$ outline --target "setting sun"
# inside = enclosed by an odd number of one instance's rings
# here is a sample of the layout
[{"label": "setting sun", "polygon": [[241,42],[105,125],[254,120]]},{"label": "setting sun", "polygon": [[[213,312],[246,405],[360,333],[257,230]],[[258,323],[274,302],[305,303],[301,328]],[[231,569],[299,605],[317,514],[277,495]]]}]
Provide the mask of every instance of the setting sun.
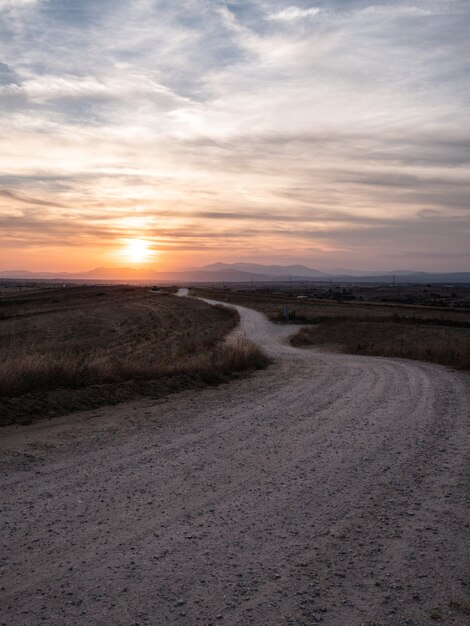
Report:
[{"label": "setting sun", "polygon": [[124,255],[131,261],[134,263],[141,263],[150,259],[151,253],[148,242],[144,240],[138,239],[133,239],[128,242],[126,247],[124,251]]}]

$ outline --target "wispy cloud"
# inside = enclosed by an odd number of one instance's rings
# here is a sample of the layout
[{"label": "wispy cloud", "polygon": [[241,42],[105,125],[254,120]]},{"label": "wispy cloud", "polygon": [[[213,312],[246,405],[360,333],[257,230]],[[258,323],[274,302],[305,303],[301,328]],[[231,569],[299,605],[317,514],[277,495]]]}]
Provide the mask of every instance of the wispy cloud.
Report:
[{"label": "wispy cloud", "polygon": [[[1,0],[0,25],[0,205],[2,239],[21,254],[35,242],[53,251],[60,241],[78,248],[83,244],[112,249],[127,235],[151,237],[154,246],[177,253],[175,260],[187,262],[228,256],[224,238],[230,240],[231,258],[282,258],[336,266],[342,263],[375,264],[384,255],[408,266],[411,252],[422,268],[450,266],[468,249],[467,208],[470,204],[470,133],[466,79],[470,70],[470,6],[463,0],[419,0],[388,3],[357,0],[291,4],[277,0],[267,4],[247,0],[213,5],[202,0],[181,4],[163,0],[44,1],[27,3]],[[11,263],[11,252],[0,259],[0,264]]]},{"label": "wispy cloud", "polygon": [[25,80],[19,85],[11,82],[0,87],[0,94],[22,96],[31,103],[43,103],[56,100],[81,100],[88,101],[96,99],[111,99],[122,100],[128,98],[138,99],[145,98],[168,100],[182,104],[190,104],[190,99],[186,98],[175,93],[169,88],[158,83],[149,76],[142,72],[126,72],[124,67],[120,72],[116,71],[115,76],[108,76],[101,79],[93,76],[53,75],[44,75]]},{"label": "wispy cloud", "polygon": [[320,12],[320,8],[314,7],[304,9],[294,6],[289,7],[268,15],[267,18],[269,20],[273,20],[288,21],[295,20],[303,18],[309,18],[315,16]]},{"label": "wispy cloud", "polygon": [[0,0],[0,11],[1,9],[12,8],[20,8],[28,5],[32,5],[36,4],[39,0]]}]

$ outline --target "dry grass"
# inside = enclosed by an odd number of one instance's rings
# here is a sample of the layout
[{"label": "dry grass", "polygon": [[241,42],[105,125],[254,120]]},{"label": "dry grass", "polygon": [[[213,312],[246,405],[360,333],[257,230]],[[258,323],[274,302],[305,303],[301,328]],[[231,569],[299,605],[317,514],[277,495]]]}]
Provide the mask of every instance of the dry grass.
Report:
[{"label": "dry grass", "polygon": [[335,347],[346,353],[407,358],[438,363],[462,369],[470,369],[470,329],[428,325],[424,326],[399,323],[387,319],[379,321],[347,320],[329,320],[315,326],[303,327],[292,340],[293,345],[321,345]]},{"label": "dry grass", "polygon": [[[207,383],[218,382],[234,374],[266,365],[267,359],[254,345],[247,342],[225,345],[221,341],[238,322],[238,314],[232,309],[211,306],[196,300],[152,293],[143,288],[109,287],[71,287],[63,289],[44,290],[0,301],[2,316],[0,320],[0,395],[11,411],[11,400],[27,394],[36,396],[59,389],[90,389],[90,394],[100,395],[99,385],[117,385],[135,381],[154,381],[173,377],[190,384],[191,377]],[[94,405],[100,404],[98,396]],[[0,420],[6,422],[5,414]]]},{"label": "dry grass", "polygon": [[216,299],[223,299],[254,308],[266,314],[272,321],[285,323],[282,315],[286,305],[291,313],[290,323],[306,324],[292,340],[293,345],[318,345],[329,347],[349,353],[406,358],[434,362],[470,371],[470,311],[417,306],[368,304],[364,303],[333,302],[322,300],[299,300],[288,295],[261,294],[253,292],[206,292]]},{"label": "dry grass", "polygon": [[194,289],[195,294],[221,301],[230,302],[253,308],[262,312],[273,321],[283,321],[282,314],[286,305],[295,315],[294,323],[318,323],[332,318],[355,319],[376,319],[393,317],[399,320],[410,320],[414,323],[420,321],[442,325],[454,324],[460,327],[465,326],[470,328],[470,311],[458,309],[388,303],[384,304],[352,301],[344,301],[338,302],[330,300],[318,299],[298,300],[295,294],[265,293],[253,291]]},{"label": "dry grass", "polygon": [[267,363],[262,352],[253,343],[240,341],[229,345],[218,345],[211,348],[206,347],[200,351],[195,350],[193,341],[187,353],[188,344],[170,350],[155,361],[150,352],[141,353],[140,359],[130,352],[122,356],[117,356],[111,351],[80,353],[59,351],[47,354],[33,353],[13,354],[0,364],[0,396],[12,396],[41,390],[45,391],[58,388],[76,388],[103,383],[117,383],[132,380],[154,380],[159,378],[181,374],[203,376],[226,376],[232,373],[263,366]]}]

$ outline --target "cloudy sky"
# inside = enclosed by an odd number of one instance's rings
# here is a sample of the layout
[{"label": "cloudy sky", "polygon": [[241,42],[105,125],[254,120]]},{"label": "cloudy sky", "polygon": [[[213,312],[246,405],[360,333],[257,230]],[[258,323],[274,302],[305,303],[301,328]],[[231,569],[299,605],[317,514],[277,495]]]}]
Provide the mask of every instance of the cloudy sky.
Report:
[{"label": "cloudy sky", "polygon": [[134,239],[146,241],[153,253],[152,262],[160,268],[197,265],[215,261],[303,262],[319,268],[470,270],[470,122],[469,118],[470,6],[469,0],[319,0],[315,1],[251,0],[0,0],[0,269],[73,270],[130,263],[123,251]]}]

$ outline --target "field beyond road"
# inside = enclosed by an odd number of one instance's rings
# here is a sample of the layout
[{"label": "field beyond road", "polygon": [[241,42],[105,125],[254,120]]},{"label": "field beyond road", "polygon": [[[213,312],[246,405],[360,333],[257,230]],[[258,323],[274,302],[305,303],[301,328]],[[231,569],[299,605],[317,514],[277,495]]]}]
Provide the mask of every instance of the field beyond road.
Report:
[{"label": "field beyond road", "polygon": [[220,382],[237,373],[266,364],[266,360],[255,347],[246,343],[228,346],[221,345],[222,341],[238,322],[238,313],[232,309],[212,306],[194,299],[176,297],[167,292],[155,292],[148,288],[125,286],[70,286],[17,291],[0,297],[0,424],[25,421],[118,402],[143,395],[159,396],[171,391]]},{"label": "field beyond road", "polygon": [[8,426],[1,430],[3,581],[0,623],[18,626],[61,626],[65,624],[109,626],[223,624],[233,626],[362,626],[467,626],[469,609],[468,514],[470,380],[468,375],[439,366],[414,361],[320,352],[288,345],[293,326],[273,324],[257,312],[239,307],[241,327],[237,332],[257,342],[276,363],[229,384],[83,412],[26,426]]},{"label": "field beyond road", "polygon": [[[280,290],[272,287],[261,289],[195,289],[193,293],[217,300],[236,303],[258,310],[274,322],[295,324],[298,330],[292,339],[293,345],[302,346],[314,345],[330,350],[356,354],[405,358],[437,363],[465,370],[470,370],[470,289],[466,287],[459,290],[466,296],[452,302],[459,302],[459,306],[436,306],[408,305],[392,300],[394,293],[396,298],[400,298],[400,291],[392,289],[387,290],[387,302],[364,302],[347,300],[349,294],[340,289],[312,289],[309,296],[301,295],[309,292],[304,289]],[[423,286],[408,286],[403,289],[407,298],[412,302],[414,290],[417,302],[423,300]],[[375,288],[365,286],[360,289],[361,297],[377,297]],[[287,310],[289,317],[286,323],[284,314]],[[438,300],[445,305],[447,300]]]}]

